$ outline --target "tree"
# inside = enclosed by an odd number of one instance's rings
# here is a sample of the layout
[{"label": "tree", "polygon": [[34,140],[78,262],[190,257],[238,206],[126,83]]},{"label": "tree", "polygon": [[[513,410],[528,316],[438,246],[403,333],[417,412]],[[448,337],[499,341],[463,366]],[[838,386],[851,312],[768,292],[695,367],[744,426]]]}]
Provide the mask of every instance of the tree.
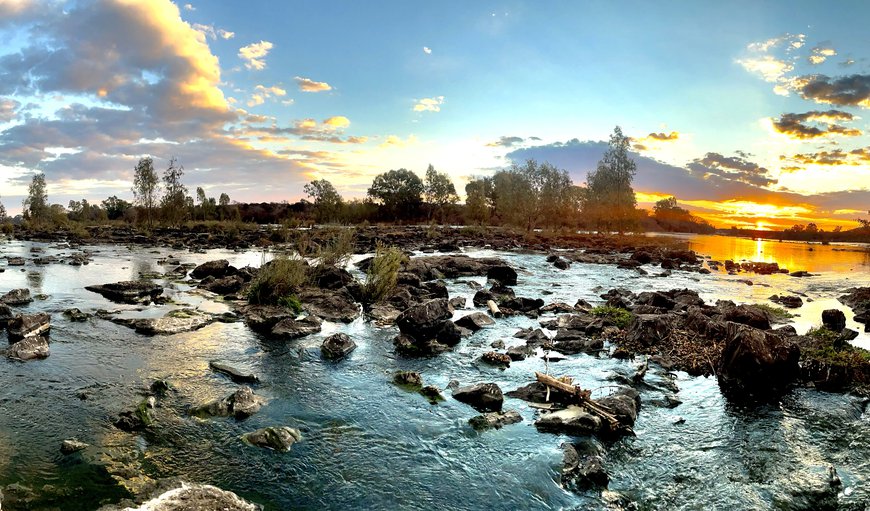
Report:
[{"label": "tree", "polygon": [[629,157],[630,139],[622,133],[621,128],[617,126],[610,138],[608,149],[594,171],[590,172],[587,177],[587,193],[584,205],[584,216],[594,225],[600,229],[616,229],[621,232],[632,224],[636,216],[636,199],[631,183],[636,172],[636,163]]},{"label": "tree", "polygon": [[40,173],[33,176],[31,183],[29,186],[28,194],[23,203],[24,214],[26,218],[38,225],[44,223],[49,220],[51,216],[48,201],[45,178],[44,174]]},{"label": "tree", "polygon": [[115,220],[123,217],[125,213],[132,205],[128,202],[115,196],[109,197],[101,203],[103,208],[106,212],[108,220]]},{"label": "tree", "polygon": [[421,196],[424,188],[423,183],[417,175],[407,169],[392,170],[377,176],[368,190],[368,197],[381,201],[387,213],[394,218],[412,218],[417,216],[422,200]]},{"label": "tree", "polygon": [[165,192],[161,203],[164,217],[170,225],[180,225],[185,216],[185,212],[192,204],[192,200],[188,201],[186,188],[181,181],[184,171],[184,167],[177,163],[177,159],[173,157],[170,160],[169,165],[165,171],[162,178]]},{"label": "tree", "polygon": [[5,222],[7,219],[7,213],[4,205],[0,201],[0,223]]},{"label": "tree", "polygon": [[223,221],[225,217],[227,209],[230,203],[230,199],[227,193],[221,193],[218,203],[220,207],[218,210],[219,220]]},{"label": "tree", "polygon": [[493,179],[493,193],[496,212],[503,221],[529,229],[537,225],[558,226],[571,220],[576,209],[576,192],[568,173],[545,162],[540,164],[534,160],[528,160],[523,165],[513,164],[511,168],[497,172]]},{"label": "tree", "polygon": [[489,221],[492,205],[492,179],[488,177],[486,178],[473,179],[467,183],[465,189],[466,193],[465,212],[467,222],[477,223],[482,224]]},{"label": "tree", "polygon": [[157,201],[157,195],[159,184],[158,176],[154,169],[152,157],[142,157],[139,161],[134,169],[133,188],[134,200],[137,205],[144,209],[149,227],[153,226],[153,210]]},{"label": "tree", "polygon": [[458,200],[458,196],[454,185],[447,174],[437,172],[434,167],[430,164],[427,169],[425,176],[424,191],[425,200],[430,206],[430,218],[433,209],[437,210],[439,214],[443,214],[443,208],[448,205],[455,204]]},{"label": "tree", "polygon": [[333,185],[327,179],[321,179],[312,181],[304,186],[305,193],[314,200],[315,212],[317,221],[322,223],[336,220],[341,210],[343,204],[343,200]]}]

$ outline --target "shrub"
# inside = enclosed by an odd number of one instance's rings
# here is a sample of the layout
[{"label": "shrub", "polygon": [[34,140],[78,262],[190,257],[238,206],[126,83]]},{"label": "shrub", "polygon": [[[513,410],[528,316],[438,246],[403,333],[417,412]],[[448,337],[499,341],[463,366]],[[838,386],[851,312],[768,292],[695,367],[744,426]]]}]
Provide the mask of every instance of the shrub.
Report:
[{"label": "shrub", "polygon": [[280,297],[277,304],[283,306],[292,310],[298,314],[302,312],[302,303],[299,298],[295,295],[290,295],[288,296]]},{"label": "shrub", "polygon": [[275,259],[261,267],[260,271],[249,287],[248,292],[248,302],[254,304],[278,304],[289,306],[294,293],[308,283],[308,266],[303,260],[283,257]]},{"label": "shrub", "polygon": [[388,297],[396,287],[399,270],[402,264],[407,261],[407,257],[398,247],[384,246],[379,242],[376,248],[375,256],[368,270],[365,283],[363,287],[363,296],[366,303],[371,304],[379,302]]},{"label": "shrub", "polygon": [[348,262],[354,251],[355,230],[348,228],[342,228],[337,230],[332,234],[331,238],[323,242],[318,251],[318,257],[320,265],[330,267],[336,266],[341,268]]},{"label": "shrub", "polygon": [[754,306],[767,312],[773,322],[784,322],[796,316],[790,313],[784,308],[764,303],[759,304],[754,304]]},{"label": "shrub", "polygon": [[633,318],[633,314],[628,310],[621,308],[609,306],[599,306],[592,309],[591,313],[596,316],[601,317],[620,328],[626,328],[631,322]]}]

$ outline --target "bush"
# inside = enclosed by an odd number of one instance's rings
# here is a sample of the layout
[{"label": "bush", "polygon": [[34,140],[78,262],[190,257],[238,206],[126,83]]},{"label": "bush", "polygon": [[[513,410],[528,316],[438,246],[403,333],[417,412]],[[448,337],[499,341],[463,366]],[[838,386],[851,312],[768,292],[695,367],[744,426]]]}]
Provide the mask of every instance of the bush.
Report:
[{"label": "bush", "polygon": [[784,322],[796,316],[790,313],[784,308],[764,303],[759,304],[754,304],[754,306],[767,312],[773,322]]},{"label": "bush", "polygon": [[619,328],[626,328],[631,322],[633,318],[633,314],[628,310],[621,308],[609,306],[599,306],[592,309],[591,313],[596,316],[602,317],[609,321]]},{"label": "bush", "polygon": [[341,228],[334,232],[329,240],[324,241],[318,251],[318,257],[320,265],[330,267],[336,266],[341,268],[348,262],[354,251],[355,230],[348,228]]},{"label": "bush", "polygon": [[368,270],[363,290],[364,301],[369,304],[380,302],[389,296],[396,287],[399,270],[402,264],[407,261],[407,256],[397,247],[386,247],[379,242],[376,248],[375,256]]},{"label": "bush", "polygon": [[299,298],[295,295],[290,295],[288,296],[280,297],[277,304],[283,306],[292,310],[298,314],[302,312],[302,303]]},{"label": "bush", "polygon": [[248,291],[248,302],[254,304],[266,304],[273,305],[278,304],[292,307],[293,294],[308,283],[308,265],[301,259],[277,258],[262,266],[257,276],[252,282]]}]

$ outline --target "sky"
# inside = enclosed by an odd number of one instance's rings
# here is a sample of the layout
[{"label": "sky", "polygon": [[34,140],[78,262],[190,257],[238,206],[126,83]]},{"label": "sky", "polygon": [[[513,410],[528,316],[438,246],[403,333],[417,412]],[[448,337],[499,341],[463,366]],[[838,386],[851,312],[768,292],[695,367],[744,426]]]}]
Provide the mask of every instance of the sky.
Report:
[{"label": "sky", "polygon": [[16,214],[34,173],[45,173],[50,202],[64,204],[84,197],[94,203],[113,195],[130,200],[133,169],[141,156],[152,156],[159,172],[175,156],[184,167],[188,190],[201,186],[210,197],[226,193],[235,201],[295,201],[304,197],[303,185],[314,179],[329,179],[346,198],[363,197],[375,175],[403,167],[422,175],[429,163],[452,178],[461,194],[467,181],[530,158],[566,169],[576,184],[582,184],[601,156],[616,125],[632,138],[638,170],[634,185],[641,207],[673,194],[686,207],[717,225],[777,228],[814,221],[823,228],[856,227],[855,218],[870,218],[870,30],[870,2],[719,2],[505,1],[383,2],[96,0],[0,0],[0,201]]}]

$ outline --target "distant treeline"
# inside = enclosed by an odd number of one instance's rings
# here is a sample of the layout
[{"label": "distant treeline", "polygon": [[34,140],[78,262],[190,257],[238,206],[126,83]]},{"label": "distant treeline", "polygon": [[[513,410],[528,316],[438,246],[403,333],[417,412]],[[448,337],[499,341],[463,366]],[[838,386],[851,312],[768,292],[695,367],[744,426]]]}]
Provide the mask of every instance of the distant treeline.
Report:
[{"label": "distant treeline", "polygon": [[853,242],[870,243],[870,220],[864,219],[855,219],[861,226],[845,231],[840,225],[828,231],[818,227],[815,223],[797,224],[789,228],[779,231],[771,231],[733,228],[727,231],[720,231],[720,233],[737,236],[779,240],[817,242],[827,243],[834,242]]}]

